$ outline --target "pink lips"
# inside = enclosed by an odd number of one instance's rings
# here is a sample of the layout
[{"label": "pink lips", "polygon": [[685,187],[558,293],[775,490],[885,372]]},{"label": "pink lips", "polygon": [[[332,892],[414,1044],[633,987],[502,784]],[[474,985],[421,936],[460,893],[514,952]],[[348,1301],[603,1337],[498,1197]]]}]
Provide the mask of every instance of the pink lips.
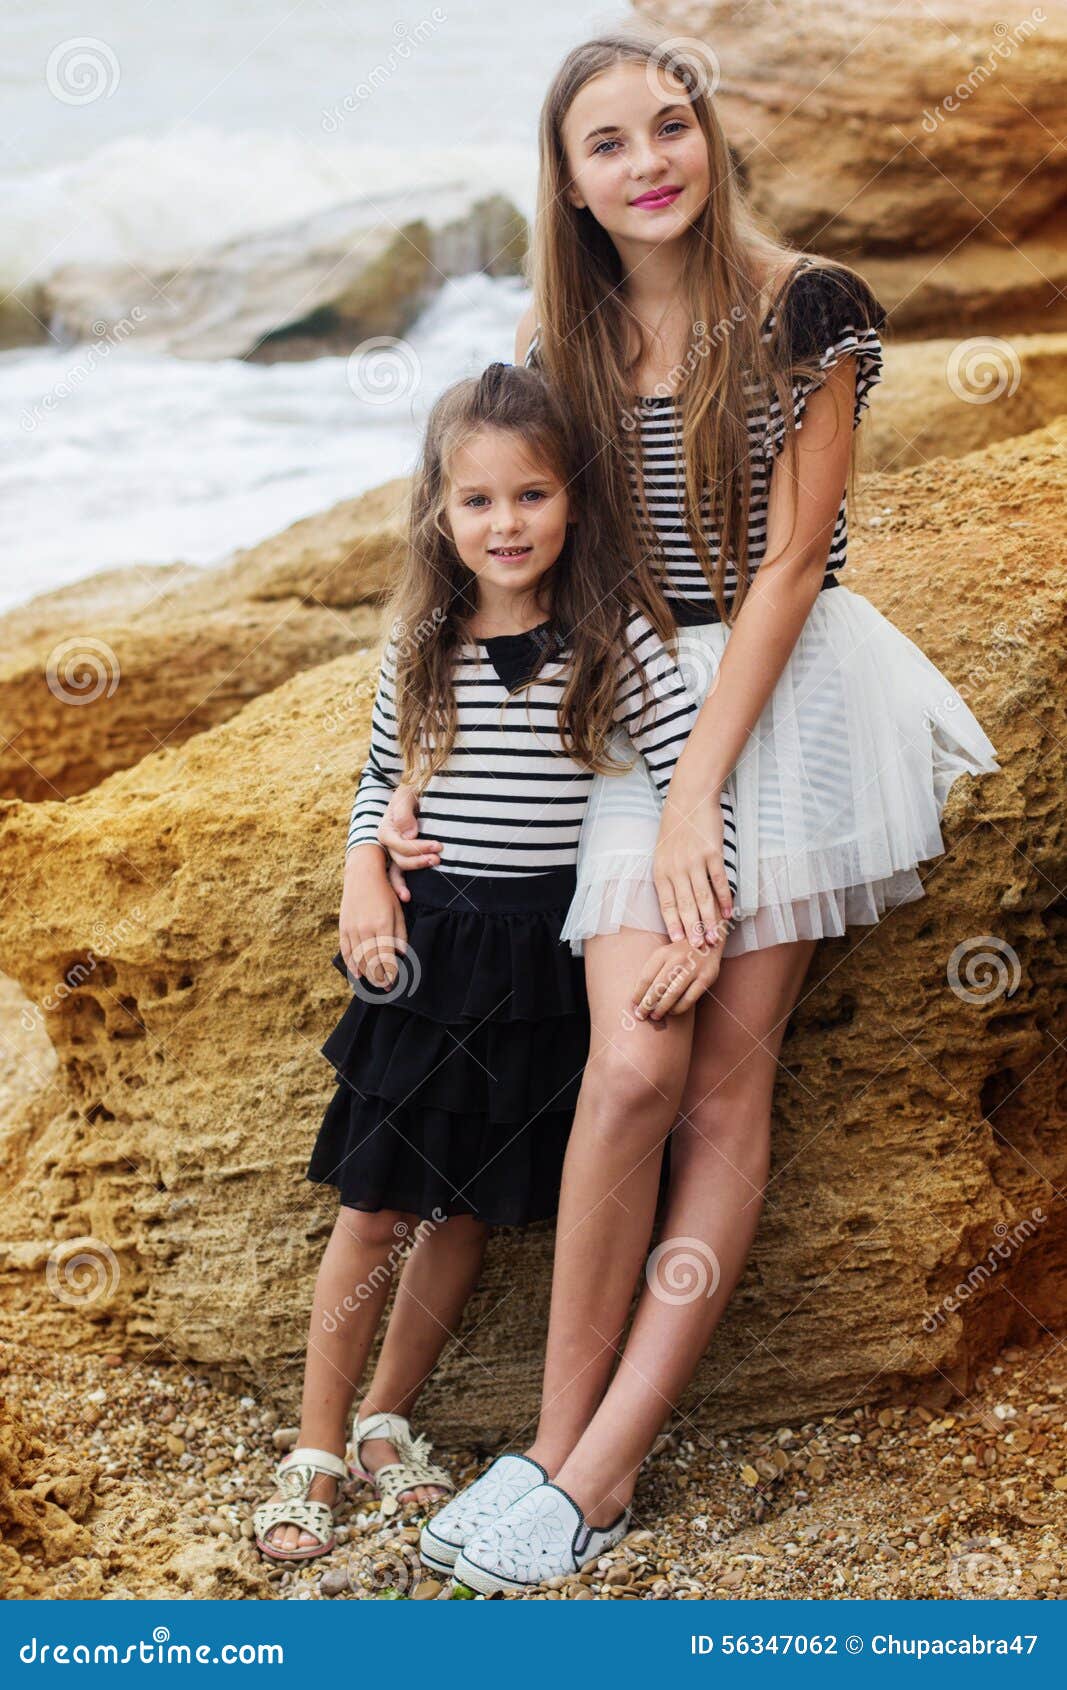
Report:
[{"label": "pink lips", "polygon": [[654,209],[671,204],[683,190],[679,187],[669,187],[663,189],[655,190],[643,195],[631,202],[631,205]]}]

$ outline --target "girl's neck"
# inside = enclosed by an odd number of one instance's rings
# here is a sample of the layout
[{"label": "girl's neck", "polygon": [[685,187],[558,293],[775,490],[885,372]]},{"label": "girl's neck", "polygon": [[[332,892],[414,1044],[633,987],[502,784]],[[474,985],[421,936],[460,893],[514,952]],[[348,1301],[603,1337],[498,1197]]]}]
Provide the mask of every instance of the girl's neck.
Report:
[{"label": "girl's neck", "polygon": [[615,244],[624,270],[623,292],[629,306],[639,315],[654,321],[681,295],[683,276],[684,251],[681,241],[668,242],[653,248],[641,243],[615,240]]},{"label": "girl's neck", "polygon": [[493,593],[482,590],[479,594],[478,605],[468,621],[468,630],[473,638],[480,639],[526,632],[542,624],[549,619],[551,614],[546,595]]}]

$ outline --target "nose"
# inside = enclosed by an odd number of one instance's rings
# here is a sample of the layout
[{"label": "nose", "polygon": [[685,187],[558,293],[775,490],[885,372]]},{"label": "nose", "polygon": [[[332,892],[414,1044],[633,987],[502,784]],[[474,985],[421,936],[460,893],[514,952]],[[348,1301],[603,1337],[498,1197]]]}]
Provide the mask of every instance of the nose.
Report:
[{"label": "nose", "polygon": [[636,178],[650,180],[658,177],[666,166],[666,162],[650,137],[648,140],[634,143],[631,155],[631,175]]},{"label": "nose", "polygon": [[518,507],[505,503],[498,504],[494,526],[495,530],[505,535],[513,534],[523,526],[524,517]]}]

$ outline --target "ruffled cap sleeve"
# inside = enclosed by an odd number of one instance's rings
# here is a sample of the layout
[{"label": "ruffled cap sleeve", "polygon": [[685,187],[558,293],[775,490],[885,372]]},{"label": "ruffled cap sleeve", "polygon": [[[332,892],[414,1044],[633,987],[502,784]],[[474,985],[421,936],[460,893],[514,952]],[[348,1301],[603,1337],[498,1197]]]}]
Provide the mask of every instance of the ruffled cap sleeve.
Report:
[{"label": "ruffled cap sleeve", "polygon": [[[791,364],[812,363],[819,365],[815,376],[799,376],[792,381],[793,412],[797,428],[801,426],[808,397],[821,385],[827,373],[849,354],[856,357],[856,385],[852,428],[857,427],[869,402],[870,392],[882,376],[883,350],[880,333],[887,320],[887,312],[863,279],[817,266],[801,270],[789,285],[776,317],[775,340],[785,348]],[[777,395],[772,393],[764,448],[768,460],[781,452],[785,437],[785,422]]]}]

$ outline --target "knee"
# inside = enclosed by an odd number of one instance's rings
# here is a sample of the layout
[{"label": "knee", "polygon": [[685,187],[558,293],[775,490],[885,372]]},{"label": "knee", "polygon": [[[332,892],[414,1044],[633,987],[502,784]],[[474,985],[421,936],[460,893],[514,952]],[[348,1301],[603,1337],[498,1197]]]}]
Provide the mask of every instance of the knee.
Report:
[{"label": "knee", "polygon": [[769,1100],[755,1100],[742,1089],[733,1086],[725,1075],[719,1084],[712,1083],[707,1091],[698,1091],[692,1105],[683,1099],[678,1137],[690,1134],[702,1145],[716,1148],[733,1163],[754,1162],[759,1165],[769,1157],[770,1137],[770,1115]]},{"label": "knee", "polygon": [[636,1142],[645,1147],[665,1138],[675,1118],[678,1104],[678,1080],[652,1065],[642,1068],[613,1051],[587,1068],[582,1090],[582,1112],[587,1132],[607,1147]]},{"label": "knee", "polygon": [[399,1210],[386,1209],[366,1211],[342,1207],[335,1225],[335,1237],[339,1236],[350,1247],[384,1250],[392,1246],[402,1246],[410,1236],[418,1217]]}]

